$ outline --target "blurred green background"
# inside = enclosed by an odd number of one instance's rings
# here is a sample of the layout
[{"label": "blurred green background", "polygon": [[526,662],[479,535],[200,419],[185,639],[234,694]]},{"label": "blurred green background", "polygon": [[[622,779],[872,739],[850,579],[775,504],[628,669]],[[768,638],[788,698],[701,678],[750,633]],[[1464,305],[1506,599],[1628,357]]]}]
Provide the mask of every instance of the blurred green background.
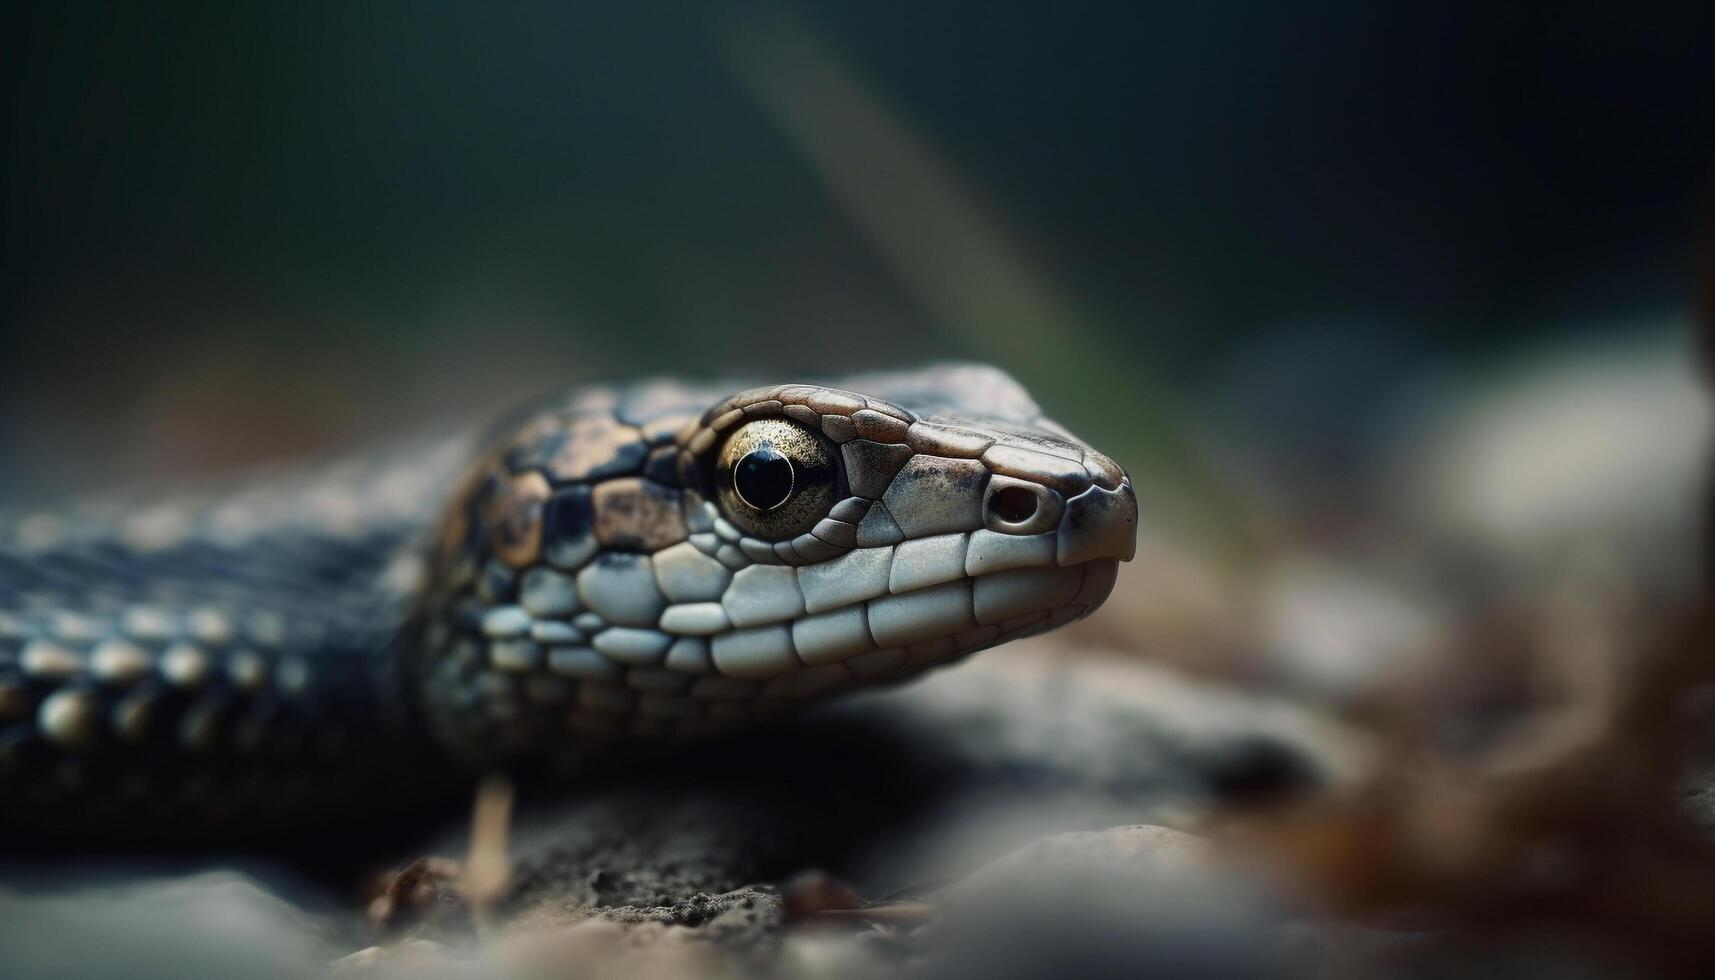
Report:
[{"label": "blurred green background", "polygon": [[1446,2],[1411,6],[1320,0],[1127,5],[941,4],[7,4],[0,29],[6,113],[0,288],[0,484],[10,500],[117,481],[173,478],[486,412],[545,388],[592,377],[733,371],[782,378],[949,357],[991,360],[1018,374],[1053,413],[1136,469],[1183,473],[1220,468],[1200,446],[1210,425],[1259,432],[1318,467],[1362,455],[1372,407],[1420,377],[1567,334],[1634,331],[1685,322],[1697,212],[1715,161],[1715,4]]}]

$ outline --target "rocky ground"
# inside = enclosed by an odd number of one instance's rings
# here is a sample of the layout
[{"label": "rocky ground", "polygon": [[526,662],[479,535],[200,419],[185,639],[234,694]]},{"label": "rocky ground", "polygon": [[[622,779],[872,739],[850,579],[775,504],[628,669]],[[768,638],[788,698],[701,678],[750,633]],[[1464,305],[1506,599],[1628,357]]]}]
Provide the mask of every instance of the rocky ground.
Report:
[{"label": "rocky ground", "polygon": [[1677,349],[1643,345],[1558,359],[1435,397],[1350,471],[1310,474],[1279,468],[1294,447],[1234,445],[1235,483],[1272,502],[1240,550],[1149,527],[1107,608],[1091,621],[977,657],[916,684],[842,701],[800,718],[555,796],[535,787],[487,791],[475,821],[406,829],[358,857],[309,862],[259,858],[12,866],[0,895],[0,952],[7,976],[806,976],[1348,976],[1541,975],[1692,974],[1715,953],[1710,738],[1715,682],[1694,541],[1706,413]]},{"label": "rocky ground", "polygon": [[[613,778],[564,800],[523,798],[511,828],[510,887],[479,919],[452,876],[398,902],[387,928],[370,931],[360,910],[307,884],[227,870],[10,894],[0,921],[0,946],[23,975],[138,975],[138,963],[161,962],[161,976],[183,976],[191,960],[212,974],[242,963],[244,975],[295,975],[334,963],[342,970],[428,970],[488,976],[498,962],[532,972],[559,963],[565,975],[782,971],[850,975],[911,966],[942,973],[951,954],[993,956],[984,932],[993,925],[1052,956],[1105,955],[1098,933],[1141,911],[1180,917],[1196,904],[1235,923],[1263,914],[1262,897],[1205,871],[1197,838],[1167,826],[1194,827],[1222,807],[1281,799],[1347,778],[1363,763],[1364,743],[1352,733],[1291,706],[1110,658],[1059,658],[1052,639],[995,653],[902,690],[866,695],[779,727],[713,746],[628,778]],[[426,850],[463,857],[470,837],[462,828]],[[53,942],[74,935],[92,937],[88,945]]]}]

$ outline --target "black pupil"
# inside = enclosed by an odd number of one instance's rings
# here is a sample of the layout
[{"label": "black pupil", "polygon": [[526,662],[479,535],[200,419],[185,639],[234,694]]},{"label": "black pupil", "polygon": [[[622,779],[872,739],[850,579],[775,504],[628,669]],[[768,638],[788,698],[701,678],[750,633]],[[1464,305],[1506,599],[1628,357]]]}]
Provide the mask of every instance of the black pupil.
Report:
[{"label": "black pupil", "polygon": [[771,446],[762,446],[753,450],[740,459],[734,471],[734,488],[745,503],[759,510],[768,510],[783,504],[791,494],[794,480],[793,469],[789,459]]}]

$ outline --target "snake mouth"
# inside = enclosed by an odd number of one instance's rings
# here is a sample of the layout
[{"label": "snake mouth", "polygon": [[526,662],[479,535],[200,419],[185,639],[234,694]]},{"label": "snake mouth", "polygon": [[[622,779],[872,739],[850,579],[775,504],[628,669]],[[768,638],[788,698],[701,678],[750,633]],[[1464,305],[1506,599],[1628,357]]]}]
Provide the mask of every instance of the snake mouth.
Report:
[{"label": "snake mouth", "polygon": [[[800,567],[754,566],[738,573],[723,598],[725,622],[707,638],[713,664],[724,678],[768,682],[782,693],[803,694],[853,681],[880,680],[955,659],[1009,640],[1049,630],[1089,614],[1109,596],[1120,564],[1135,552],[1136,502],[1128,480],[1112,491],[1094,486],[1066,501],[1044,486],[1014,479],[991,486],[987,498],[1032,493],[1030,514],[1018,499],[985,508],[1014,526],[928,536],[877,547],[857,548],[832,560]],[[660,623],[670,631],[682,624],[671,608]],[[1045,530],[1035,521],[1047,512],[1055,522]]]},{"label": "snake mouth", "polygon": [[829,580],[843,583],[844,595],[826,591],[815,578],[805,584],[806,613],[793,619],[725,631],[708,637],[713,661],[721,676],[699,681],[703,697],[718,697],[729,689],[736,698],[754,697],[754,682],[766,682],[764,694],[792,698],[822,694],[851,684],[893,681],[1009,641],[1045,632],[1086,616],[1100,606],[1114,587],[1119,559],[1100,558],[1065,566],[1053,564],[997,569],[929,585],[891,589],[864,588],[863,564],[888,565],[895,570],[909,567],[911,556],[878,554],[895,549],[861,549],[846,556],[847,566],[828,571]]},{"label": "snake mouth", "polygon": [[[908,463],[879,499],[854,510],[858,537],[845,551],[820,561],[795,565],[758,563],[737,569],[715,599],[699,595],[664,609],[657,624],[662,632],[702,643],[716,676],[699,680],[691,693],[706,697],[763,693],[793,697],[906,675],[1017,638],[1052,629],[1093,612],[1111,594],[1119,563],[1134,557],[1139,507],[1129,478],[1105,456],[1079,451],[1094,463],[1096,479],[1073,480],[1060,473],[1070,461],[1021,449],[1000,460],[1009,472],[985,471],[977,487],[949,477],[950,460],[932,460],[917,474]],[[867,544],[862,536],[877,511],[894,527],[929,530]],[[935,520],[956,512],[970,514],[938,532]],[[680,555],[656,559],[674,565]]]}]

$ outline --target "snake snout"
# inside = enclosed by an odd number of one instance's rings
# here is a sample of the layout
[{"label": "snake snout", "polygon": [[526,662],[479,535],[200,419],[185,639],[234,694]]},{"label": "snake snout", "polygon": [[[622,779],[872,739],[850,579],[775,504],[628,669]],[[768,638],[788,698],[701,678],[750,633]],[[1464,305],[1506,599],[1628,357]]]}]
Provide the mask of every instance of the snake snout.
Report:
[{"label": "snake snout", "polygon": [[1130,560],[1135,554],[1138,511],[1136,497],[1129,480],[1121,479],[1113,490],[1094,484],[1068,499],[1054,489],[1042,484],[997,474],[992,476],[984,495],[983,514],[985,528],[998,534],[1053,539],[1053,564],[1071,566],[1098,559]]},{"label": "snake snout", "polygon": [[1136,496],[1128,479],[1112,491],[1095,484],[1068,502],[1057,535],[1057,564],[1067,566],[1102,559],[1130,560],[1135,555],[1138,513]]},{"label": "snake snout", "polygon": [[1047,563],[1065,567],[1103,559],[1129,561],[1135,554],[1138,508],[1134,490],[1124,470],[1107,457],[1081,446],[1079,461],[1041,451],[1045,444],[1063,453],[1071,446],[1054,443],[1022,441],[1002,448],[983,494],[982,518],[985,529],[999,535],[1031,538],[1046,545],[1053,555]]}]

